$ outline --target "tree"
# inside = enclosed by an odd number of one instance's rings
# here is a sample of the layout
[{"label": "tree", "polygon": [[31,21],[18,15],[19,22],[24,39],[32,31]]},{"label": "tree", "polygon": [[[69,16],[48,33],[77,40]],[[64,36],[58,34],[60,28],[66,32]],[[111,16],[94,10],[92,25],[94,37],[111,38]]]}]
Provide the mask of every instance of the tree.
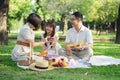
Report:
[{"label": "tree", "polygon": [[61,21],[61,27],[64,34],[65,34],[66,30],[68,29],[67,22],[67,18],[69,15],[71,11],[71,5],[73,1],[74,0],[50,0],[46,6],[47,10],[46,8],[48,15],[49,16],[51,16],[49,18],[56,20],[54,21],[61,20],[60,23]]},{"label": "tree", "polygon": [[32,10],[31,6],[32,8],[31,4],[32,5],[30,1],[31,0],[23,0],[25,1],[21,0],[11,0],[10,3],[10,7],[9,12],[8,16],[9,14],[8,18],[9,16],[9,21],[14,20],[18,20],[18,21],[23,18],[23,20],[27,18],[26,17],[30,14],[31,9]]},{"label": "tree", "polygon": [[120,3],[119,6],[118,13],[117,24],[117,28],[116,37],[116,41],[115,42],[120,44]]},{"label": "tree", "polygon": [[[70,15],[72,12],[79,11],[84,15],[84,20],[87,22],[92,23],[94,22],[95,24],[107,22],[112,22],[116,20],[117,14],[118,5],[120,0],[74,0],[76,1],[72,0],[34,0],[36,1],[34,5],[32,5],[32,8],[34,8],[34,12],[38,13],[42,18],[43,20],[54,19],[56,21],[62,19],[66,19],[67,21],[70,17]],[[21,18],[24,19],[27,17],[30,12],[31,8],[31,4],[30,4],[32,0],[11,0],[10,3],[9,20],[10,23],[13,23],[10,21],[15,20],[20,20]]]},{"label": "tree", "polygon": [[8,38],[7,25],[7,21],[8,17],[7,19],[8,15],[9,5],[9,0],[0,0],[0,45],[4,45],[8,44]]}]

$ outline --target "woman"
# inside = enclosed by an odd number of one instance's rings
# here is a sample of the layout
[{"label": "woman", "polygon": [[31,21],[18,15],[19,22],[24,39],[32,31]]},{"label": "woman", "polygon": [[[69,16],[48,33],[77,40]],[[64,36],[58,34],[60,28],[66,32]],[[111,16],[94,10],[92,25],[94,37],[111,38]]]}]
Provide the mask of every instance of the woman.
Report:
[{"label": "woman", "polygon": [[22,27],[18,35],[16,44],[12,52],[12,60],[15,61],[19,60],[21,57],[24,58],[26,58],[26,54],[27,56],[30,52],[30,44],[32,48],[36,46],[39,46],[44,44],[45,42],[44,41],[40,42],[34,42],[35,35],[34,34],[33,30],[38,30],[40,26],[41,22],[41,20],[40,16],[34,13],[31,13],[27,18],[26,24]]},{"label": "woman", "polygon": [[44,44],[43,49],[44,50],[48,50],[48,55],[52,55],[57,54],[58,56],[58,51],[61,47],[59,43],[58,42],[59,38],[55,31],[56,25],[53,21],[48,21],[46,24],[45,29],[45,33],[41,36],[42,38],[42,40],[47,39],[47,42]]}]

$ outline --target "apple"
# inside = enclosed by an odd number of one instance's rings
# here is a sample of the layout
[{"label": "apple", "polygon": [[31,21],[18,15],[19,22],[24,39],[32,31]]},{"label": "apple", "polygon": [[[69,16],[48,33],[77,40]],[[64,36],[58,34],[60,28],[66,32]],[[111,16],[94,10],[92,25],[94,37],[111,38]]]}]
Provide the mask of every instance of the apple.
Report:
[{"label": "apple", "polygon": [[55,62],[57,60],[53,59],[52,58],[52,62]]},{"label": "apple", "polygon": [[58,62],[59,67],[63,67],[63,65],[61,61]]},{"label": "apple", "polygon": [[61,58],[61,61],[64,61],[64,58]]}]

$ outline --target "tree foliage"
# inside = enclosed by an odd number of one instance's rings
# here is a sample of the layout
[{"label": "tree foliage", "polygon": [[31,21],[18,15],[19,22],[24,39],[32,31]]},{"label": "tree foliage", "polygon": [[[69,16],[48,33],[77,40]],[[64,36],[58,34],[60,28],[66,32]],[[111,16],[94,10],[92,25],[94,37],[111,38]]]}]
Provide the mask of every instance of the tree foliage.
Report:
[{"label": "tree foliage", "polygon": [[76,1],[72,0],[34,0],[36,1],[34,5],[31,6],[31,0],[11,0],[10,3],[9,18],[11,19],[15,19],[19,20],[23,17],[25,18],[30,12],[33,7],[34,11],[34,12],[38,13],[43,19],[54,19],[56,20],[61,19],[61,18],[63,15],[69,18],[69,16],[72,12],[76,11],[80,11],[84,16],[84,20],[88,22],[111,22],[116,20],[118,14],[117,11],[118,13],[117,9],[118,11],[118,6],[120,2],[119,0],[74,0]]},{"label": "tree foliage", "polygon": [[116,18],[118,13],[117,13],[119,2],[119,0],[75,0],[77,1],[71,0],[43,0],[40,2],[42,7],[44,11],[45,11],[47,12],[43,15],[46,15],[48,19],[49,18],[60,18],[58,17],[63,15],[61,14],[65,14],[69,16],[69,14],[75,11],[79,11],[84,14],[85,17],[84,17],[86,21],[91,22],[93,21],[100,22],[100,21],[105,22],[105,21],[110,22],[114,21]]},{"label": "tree foliage", "polygon": [[28,16],[28,14],[29,14],[31,9],[31,5],[30,0],[11,0],[10,3],[9,17],[11,19],[15,19],[20,20],[22,17],[26,18],[24,17]]}]

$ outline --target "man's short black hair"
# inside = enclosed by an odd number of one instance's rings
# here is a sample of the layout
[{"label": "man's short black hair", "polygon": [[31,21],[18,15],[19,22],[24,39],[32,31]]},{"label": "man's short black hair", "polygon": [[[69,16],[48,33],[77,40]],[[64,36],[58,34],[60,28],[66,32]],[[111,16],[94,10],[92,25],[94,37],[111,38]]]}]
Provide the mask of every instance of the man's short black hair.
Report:
[{"label": "man's short black hair", "polygon": [[83,15],[79,12],[75,12],[71,15],[73,15],[77,18],[81,18],[79,19],[83,20]]},{"label": "man's short black hair", "polygon": [[40,28],[41,20],[40,16],[39,15],[35,13],[31,13],[27,18],[27,22],[31,23],[35,28],[34,30],[38,30]]}]

